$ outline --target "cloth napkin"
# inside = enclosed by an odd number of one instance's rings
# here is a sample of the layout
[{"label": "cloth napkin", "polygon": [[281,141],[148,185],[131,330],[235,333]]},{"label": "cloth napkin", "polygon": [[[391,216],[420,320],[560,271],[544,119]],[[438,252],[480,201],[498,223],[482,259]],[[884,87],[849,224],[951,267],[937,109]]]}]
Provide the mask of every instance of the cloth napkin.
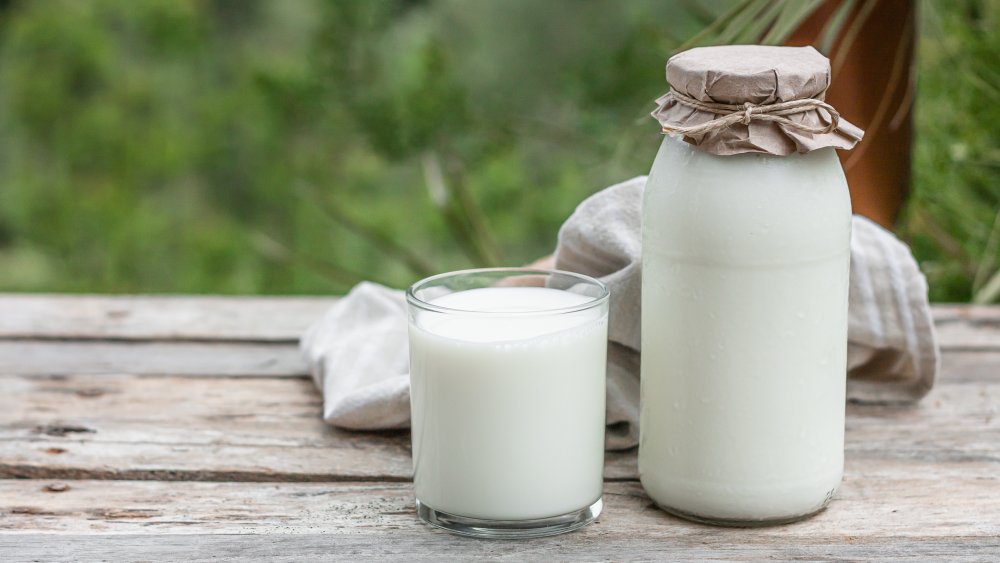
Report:
[{"label": "cloth napkin", "polygon": [[[854,216],[852,229],[848,343],[848,400],[862,402],[914,402],[926,394],[932,386],[939,367],[939,355],[927,295],[927,283],[908,248],[891,233],[863,217]],[[409,389],[407,322],[404,292],[367,282],[357,285],[306,332],[300,344],[313,378],[324,396],[323,420],[344,428],[363,430],[406,428],[409,423]],[[557,268],[582,273],[601,279],[611,290],[607,384],[607,449],[626,449],[638,444],[641,265],[641,206],[646,177],[638,177],[610,187],[585,200],[561,228],[555,256]]]}]

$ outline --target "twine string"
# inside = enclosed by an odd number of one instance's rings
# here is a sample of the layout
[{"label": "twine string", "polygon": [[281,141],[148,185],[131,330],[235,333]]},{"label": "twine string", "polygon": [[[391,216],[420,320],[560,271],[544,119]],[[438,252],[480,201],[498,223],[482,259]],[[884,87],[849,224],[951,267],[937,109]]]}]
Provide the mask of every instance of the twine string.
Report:
[{"label": "twine string", "polygon": [[[786,126],[805,133],[816,134],[825,134],[834,131],[839,126],[840,114],[832,106],[821,100],[810,98],[799,99],[777,103],[756,105],[748,102],[743,104],[728,104],[702,101],[671,89],[667,95],[667,102],[671,99],[684,106],[722,116],[695,126],[662,125],[663,132],[670,134],[698,135],[726,128],[738,123],[748,125],[753,121],[771,122]],[[785,116],[803,113],[819,109],[826,110],[830,117],[830,123],[824,126],[810,126],[790,119]]]}]

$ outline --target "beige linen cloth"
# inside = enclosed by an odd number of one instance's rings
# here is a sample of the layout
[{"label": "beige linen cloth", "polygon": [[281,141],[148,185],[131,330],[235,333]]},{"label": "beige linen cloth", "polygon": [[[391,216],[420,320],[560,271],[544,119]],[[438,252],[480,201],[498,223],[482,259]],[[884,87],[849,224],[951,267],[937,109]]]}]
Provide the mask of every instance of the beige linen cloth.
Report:
[{"label": "beige linen cloth", "polygon": [[[907,246],[890,233],[866,219],[855,215],[852,232],[848,345],[848,400],[871,402],[914,402],[930,391],[939,367],[939,356],[927,296],[927,284]],[[407,325],[404,292],[365,282],[355,287],[306,332],[300,346],[324,399],[323,419],[336,426],[364,430],[404,428],[410,424]],[[600,278],[611,290],[607,384],[607,449],[626,449],[638,444],[638,421],[641,277],[640,273],[641,203],[646,177],[639,177],[610,187],[585,200],[561,228],[556,253],[556,267]]]}]

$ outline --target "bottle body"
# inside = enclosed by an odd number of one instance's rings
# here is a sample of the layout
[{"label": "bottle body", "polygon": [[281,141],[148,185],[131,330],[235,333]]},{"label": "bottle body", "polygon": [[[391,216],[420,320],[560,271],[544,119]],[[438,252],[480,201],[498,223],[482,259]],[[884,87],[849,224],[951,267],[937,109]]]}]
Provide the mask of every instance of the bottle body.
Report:
[{"label": "bottle body", "polygon": [[644,196],[643,229],[641,409],[639,467],[643,487],[659,506],[684,516],[721,524],[752,525],[794,520],[824,508],[842,478],[846,373],[847,316],[851,212],[846,180],[832,147],[784,157],[762,154],[720,156],[704,153],[677,139],[666,137],[651,171]]}]

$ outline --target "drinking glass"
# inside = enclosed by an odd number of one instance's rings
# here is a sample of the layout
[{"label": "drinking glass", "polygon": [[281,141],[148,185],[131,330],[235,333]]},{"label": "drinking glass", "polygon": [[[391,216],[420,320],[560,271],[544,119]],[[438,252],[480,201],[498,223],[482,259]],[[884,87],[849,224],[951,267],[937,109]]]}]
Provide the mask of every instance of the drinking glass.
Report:
[{"label": "drinking glass", "polygon": [[609,292],[601,281],[571,272],[531,269],[478,269],[442,274],[420,281],[407,290],[411,383],[412,441],[416,503],[419,518],[430,524],[463,535],[498,538],[519,538],[552,535],[577,529],[593,521],[601,512],[604,454],[606,357]]}]

